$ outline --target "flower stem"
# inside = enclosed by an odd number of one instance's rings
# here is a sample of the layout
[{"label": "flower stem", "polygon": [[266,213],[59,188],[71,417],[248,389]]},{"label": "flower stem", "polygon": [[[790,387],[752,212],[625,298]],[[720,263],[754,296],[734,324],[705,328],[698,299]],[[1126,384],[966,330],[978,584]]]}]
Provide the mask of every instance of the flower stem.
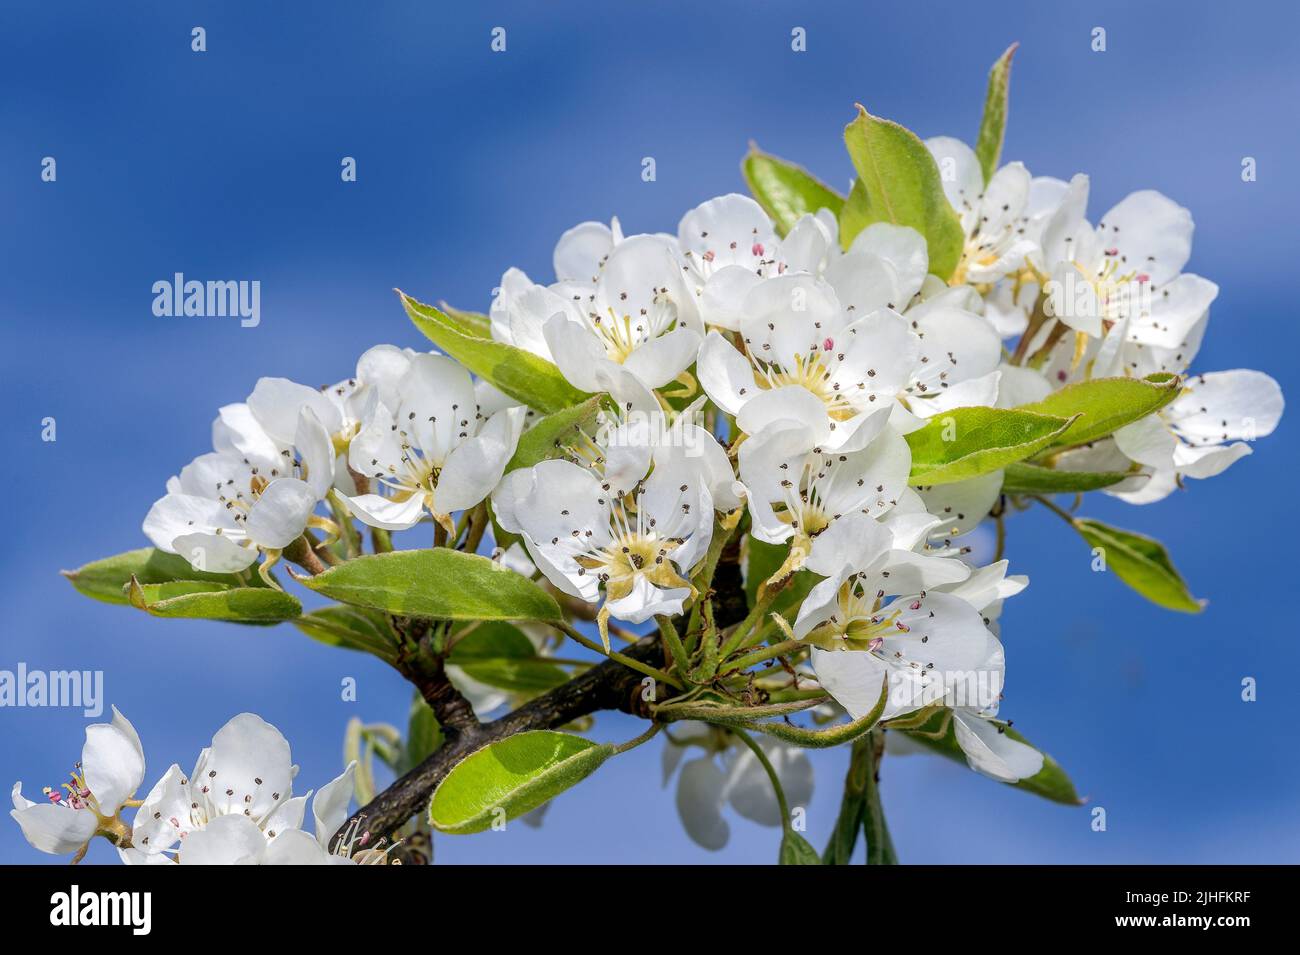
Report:
[{"label": "flower stem", "polygon": [[781,815],[783,830],[789,831],[791,825],[790,818],[790,808],[782,786],[774,768],[767,756],[762,749],[752,737],[742,729],[733,727],[729,730],[742,741],[753,753],[767,774],[772,785]]},{"label": "flower stem", "polygon": [[566,621],[561,621],[553,624],[568,636],[583,646],[656,680],[679,690],[683,689],[681,682],[663,671],[650,666],[616,651],[606,652],[598,643],[586,637]]},{"label": "flower stem", "polygon": [[663,724],[658,722],[653,722],[645,732],[634,738],[624,743],[616,745],[614,748],[615,753],[620,754],[632,749],[651,739],[663,729]]},{"label": "flower stem", "polygon": [[660,633],[671,656],[678,672],[684,679],[689,671],[689,659],[685,648],[675,626],[669,618],[663,615],[657,615],[656,619]]},{"label": "flower stem", "polygon": [[799,640],[787,640],[767,646],[749,653],[726,665],[728,670],[743,670],[755,664],[804,648],[807,644]]}]

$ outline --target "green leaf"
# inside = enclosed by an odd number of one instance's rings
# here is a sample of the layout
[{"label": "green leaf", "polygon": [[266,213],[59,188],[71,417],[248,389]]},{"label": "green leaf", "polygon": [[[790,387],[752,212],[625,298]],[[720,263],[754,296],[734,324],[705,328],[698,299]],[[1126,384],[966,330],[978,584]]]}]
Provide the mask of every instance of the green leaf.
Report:
[{"label": "green leaf", "polygon": [[128,604],[126,588],[134,576],[142,585],[178,581],[203,581],[235,587],[263,588],[267,586],[255,571],[248,572],[242,577],[231,574],[215,574],[194,570],[186,559],[177,555],[168,554],[151,547],[145,547],[89,563],[75,570],[61,572],[79,592],[94,599],[113,604]]},{"label": "green leaf", "polygon": [[1012,59],[1019,43],[1013,43],[994,64],[990,71],[981,125],[975,149],[983,174],[984,184],[988,184],[997,170],[1003,145],[1008,109],[1008,97]]},{"label": "green leaf", "polygon": [[457,309],[444,302],[439,302],[439,309],[450,319],[459,326],[461,331],[473,337],[487,339],[491,339],[491,322],[489,316],[482,313]]},{"label": "green leaf", "polygon": [[742,173],[755,199],[773,220],[780,235],[784,236],[803,214],[814,214],[822,208],[829,209],[837,218],[844,203],[844,198],[800,167],[763,152],[751,145],[751,150],[742,163]]},{"label": "green leaf", "polygon": [[871,215],[870,202],[865,187],[861,180],[855,180],[844,204],[841,208],[838,220],[840,238],[842,247],[846,249],[851,242],[850,236],[855,236],[868,226],[877,220]]},{"label": "green leaf", "polygon": [[513,398],[543,412],[549,413],[581,403],[589,396],[570,385],[555,365],[538,356],[503,342],[476,337],[469,326],[450,317],[435,307],[420,303],[399,291],[403,306],[416,327],[445,353]]},{"label": "green leaf", "polygon": [[531,581],[486,557],[458,552],[444,547],[425,550],[410,550],[360,556],[313,576],[294,575],[304,586],[341,602],[401,615],[439,619],[468,620],[521,620],[560,621],[563,615],[552,597]]},{"label": "green leaf", "polygon": [[[935,752],[967,765],[966,757],[957,740],[950,709],[938,708],[917,727],[902,730],[911,738]],[[1007,784],[1053,801],[1069,805],[1082,804],[1073,784],[1062,768],[1051,756],[1043,753],[1044,760],[1043,767],[1035,776]],[[1006,722],[995,720],[995,724],[1001,727],[1007,736],[1026,745],[1034,746]]]},{"label": "green leaf", "polygon": [[506,474],[517,469],[531,467],[546,460],[563,456],[566,452],[565,445],[575,441],[581,432],[589,432],[595,425],[600,409],[601,396],[594,396],[580,404],[554,412],[538,421],[521,436],[516,452],[505,468]]},{"label": "green leaf", "polygon": [[537,650],[527,636],[516,627],[504,622],[491,622],[478,625],[454,645],[447,661],[458,666],[469,677],[494,687],[514,692],[538,694],[566,682],[569,675],[558,665],[537,660]]},{"label": "green leaf", "polygon": [[822,855],[822,863],[826,865],[846,865],[850,863],[867,806],[871,776],[874,772],[874,740],[869,734],[858,738],[852,743],[849,768],[846,773],[840,809],[833,832]]},{"label": "green leaf", "polygon": [[417,766],[441,746],[444,739],[440,726],[432,710],[417,689],[413,695],[408,720],[408,729],[404,743],[402,765],[398,774],[401,775]]},{"label": "green leaf", "polygon": [[1133,589],[1152,602],[1167,609],[1198,614],[1203,608],[1203,603],[1192,596],[1162,544],[1154,539],[1086,518],[1077,518],[1071,523],[1092,547],[1102,549],[1106,567],[1111,570]]},{"label": "green leaf", "polygon": [[1092,472],[1059,470],[1023,462],[1018,462],[1007,466],[1002,489],[1004,493],[1042,494],[1061,493],[1080,493],[1108,487],[1132,476],[1127,472]]},{"label": "green leaf", "polygon": [[370,653],[390,663],[396,661],[397,641],[388,622],[388,615],[379,611],[360,607],[338,604],[318,609],[295,619],[294,624],[308,636],[327,645]]},{"label": "green leaf", "polygon": [[126,586],[126,595],[130,604],[157,617],[207,619],[250,624],[269,625],[298,617],[302,611],[301,603],[293,596],[269,587],[234,587],[209,581],[177,581],[143,584],[133,577]]},{"label": "green leaf", "polygon": [[807,840],[792,829],[786,829],[781,842],[779,854],[779,865],[821,865],[822,861],[816,850]]},{"label": "green leaf", "polygon": [[613,744],[597,744],[581,737],[563,733],[539,730],[524,732],[492,743],[468,756],[453,768],[434,791],[429,807],[429,822],[438,831],[453,834],[470,834],[487,830],[504,810],[506,820],[514,819],[538,807],[589,776],[615,752]]},{"label": "green leaf", "polygon": [[1162,376],[1158,381],[1120,377],[1096,379],[1074,383],[1054,392],[1042,401],[1019,407],[1015,410],[1060,417],[1078,416],[1073,425],[1053,443],[1061,446],[1082,444],[1097,440],[1162,408],[1178,396],[1180,380],[1175,376]]},{"label": "green leaf", "polygon": [[853,190],[844,208],[845,213],[852,207],[847,230],[845,217],[841,216],[841,241],[846,249],[862,226],[877,222],[887,222],[914,228],[926,238],[929,252],[929,271],[945,281],[956,268],[963,250],[965,237],[958,218],[945,196],[937,164],[924,144],[915,134],[898,124],[872,116],[859,106],[859,116],[845,128],[845,141],[861,187]]},{"label": "green leaf", "polygon": [[951,483],[995,471],[1035,454],[1059,438],[1073,424],[1070,419],[1015,409],[968,407],[937,414],[920,429],[907,435],[906,439],[912,450],[911,484],[921,486]]}]

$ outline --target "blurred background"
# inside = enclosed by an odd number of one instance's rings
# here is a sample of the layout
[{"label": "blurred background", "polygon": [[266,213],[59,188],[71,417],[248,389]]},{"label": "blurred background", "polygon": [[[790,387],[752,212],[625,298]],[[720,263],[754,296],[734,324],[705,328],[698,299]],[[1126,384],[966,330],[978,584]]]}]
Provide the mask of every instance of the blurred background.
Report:
[{"label": "blurred background", "polygon": [[[174,761],[187,768],[218,726],[243,709],[261,713],[291,740],[302,792],[340,771],[342,730],[352,715],[404,725],[409,692],[379,661],[315,644],[289,625],[271,629],[158,619],[77,596],[57,571],[145,544],[139,524],[167,477],[207,447],[217,406],[242,399],[263,374],[319,385],[349,376],[359,353],[377,341],[423,347],[390,289],[484,311],[503,270],[514,264],[546,282],[554,240],[573,223],[619,215],[626,231],[675,231],[679,215],[706,198],[744,188],[738,165],[750,139],[845,189],[851,173],[840,136],[856,101],[925,135],[976,136],[988,65],[1017,39],[1005,159],[1022,159],[1036,175],[1092,174],[1092,219],[1132,190],[1155,187],[1192,209],[1198,229],[1190,268],[1222,286],[1196,370],[1260,367],[1296,395],[1297,177],[1300,13],[1289,3],[911,3],[438,3],[68,2],[7,2],[0,11],[0,262],[0,357],[6,544],[0,551],[0,669],[103,669],[106,696],[138,726],[150,761],[145,789]],[[887,758],[882,786],[895,843],[904,862],[1295,862],[1300,855],[1293,677],[1300,667],[1292,604],[1295,589],[1278,537],[1289,523],[1297,455],[1288,420],[1227,473],[1147,508],[1089,499],[1085,514],[1162,538],[1207,610],[1194,618],[1155,609],[1108,574],[1091,574],[1086,546],[1054,516],[1037,510],[1010,520],[1008,556],[1033,582],[1002,617],[1009,664],[1005,717],[1061,762],[1092,805],[1107,809],[1107,831],[1093,832],[1089,811],[1050,804],[933,757]],[[435,841],[443,862],[774,862],[780,834],[732,816],[731,844],[714,854],[690,843],[660,782],[660,740],[616,760],[552,805],[543,826]],[[86,720],[78,709],[0,709],[0,784],[58,785],[80,752]],[[233,318],[155,318],[150,285],[179,271],[192,278],[261,280],[261,326],[246,330]],[[820,848],[834,823],[848,751],[813,752],[817,775],[807,834]],[[32,851],[10,819],[0,824],[0,862],[60,861]],[[602,715],[595,735],[615,740],[633,735],[631,718]],[[192,27],[207,29],[207,53],[191,52]],[[343,156],[356,157],[358,181],[340,181]],[[57,418],[57,443],[41,442],[43,417]],[[343,678],[358,680],[357,702],[340,702]],[[1241,702],[1243,678],[1258,680],[1258,702]],[[807,52],[791,52],[792,28],[807,29]],[[490,31],[506,28],[507,51],[490,51]],[[40,181],[45,156],[57,159],[57,182]],[[1258,181],[1242,182],[1242,158],[1257,160]],[[641,181],[642,158],[655,158],[657,181]],[[1106,28],[1106,52],[1091,50],[1093,27]],[[89,861],[113,859],[101,839]]]}]

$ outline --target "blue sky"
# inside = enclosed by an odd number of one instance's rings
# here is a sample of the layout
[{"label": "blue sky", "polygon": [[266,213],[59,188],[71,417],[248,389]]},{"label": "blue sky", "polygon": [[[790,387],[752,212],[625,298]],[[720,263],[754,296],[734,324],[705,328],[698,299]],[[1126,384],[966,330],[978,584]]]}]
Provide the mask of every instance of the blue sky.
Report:
[{"label": "blue sky", "polygon": [[[1091,173],[1094,218],[1133,189],[1157,188],[1192,209],[1197,225],[1191,268],[1222,286],[1198,370],[1259,367],[1296,389],[1294,297],[1300,132],[1289,118],[1300,91],[1300,15],[1287,3],[1002,4],[714,3],[427,4],[409,1],[368,4],[142,3],[6,3],[0,14],[0,180],[7,228],[0,232],[0,353],[9,539],[0,553],[0,668],[104,669],[107,694],[141,729],[154,779],[174,760],[187,767],[218,726],[241,709],[258,711],[291,739],[304,789],[333,778],[348,717],[401,722],[408,700],[402,681],[376,661],[315,645],[289,626],[270,630],[162,620],[78,598],[56,571],[144,544],[138,525],[166,478],[205,447],[216,407],[243,398],[263,374],[318,384],[347,377],[358,354],[373,342],[420,345],[390,289],[482,310],[506,266],[546,277],[555,238],[575,222],[617,214],[629,231],[673,231],[682,212],[708,197],[743,188],[737,165],[750,139],[844,187],[851,173],[839,137],[856,101],[925,135],[975,136],[988,64],[1018,39],[1006,151],[1039,174]],[[1160,611],[1090,567],[1086,547],[1049,513],[1020,514],[1009,525],[1012,568],[1033,578],[1002,619],[1009,664],[1006,716],[1059,760],[1109,820],[1106,833],[1091,832],[1088,812],[1046,804],[934,758],[890,758],[883,771],[887,810],[901,858],[916,862],[1295,862],[1300,854],[1292,678],[1300,666],[1283,545],[1297,456],[1288,421],[1228,473],[1145,509],[1090,499],[1087,514],[1162,538],[1208,609],[1196,618]],[[436,841],[442,861],[768,862],[779,836],[734,818],[729,848],[711,854],[689,843],[659,782],[659,742],[620,757],[552,806],[544,827]],[[0,709],[0,784],[22,778],[30,795],[60,781],[79,752],[85,721],[78,710]],[[261,281],[261,325],[245,330],[233,319],[155,318],[150,285],[180,270],[191,277]],[[846,754],[816,752],[817,790],[808,812],[810,835],[820,845],[833,823]],[[0,828],[0,861],[41,861],[7,820]],[[596,731],[611,739],[634,735],[632,721],[612,715]],[[340,182],[341,157],[357,158],[358,182]],[[358,679],[359,701],[340,702],[340,679]],[[190,52],[190,29],[206,27],[208,52]],[[1258,679],[1258,702],[1240,702],[1241,679]],[[492,27],[507,28],[507,52],[489,51]],[[792,27],[807,28],[808,52],[790,51]],[[43,417],[58,419],[58,442],[39,440]],[[57,159],[58,181],[40,182],[44,156]],[[1258,181],[1240,180],[1245,156],[1257,159]],[[1095,26],[1107,29],[1106,53],[1089,48]],[[656,158],[657,181],[641,181],[644,156]]]}]

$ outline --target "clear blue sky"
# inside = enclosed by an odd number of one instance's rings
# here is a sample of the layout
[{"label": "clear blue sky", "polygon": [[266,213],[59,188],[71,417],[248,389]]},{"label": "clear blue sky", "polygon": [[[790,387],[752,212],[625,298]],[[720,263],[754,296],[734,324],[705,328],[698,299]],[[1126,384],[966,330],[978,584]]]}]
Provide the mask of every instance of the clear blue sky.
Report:
[{"label": "clear blue sky", "polygon": [[[375,342],[419,345],[390,288],[481,309],[507,265],[546,277],[554,239],[574,222],[618,214],[629,231],[674,230],[679,214],[705,198],[743,188],[737,165],[750,139],[843,187],[850,174],[838,136],[856,101],[921,133],[974,137],[988,64],[1018,39],[1006,152],[1040,175],[1092,174],[1094,217],[1131,190],[1156,187],[1192,209],[1198,226],[1191,268],[1222,285],[1199,370],[1260,367],[1297,395],[1295,303],[1300,17],[1292,4],[817,3],[421,3],[6,3],[0,15],[1,348],[8,545],[0,550],[0,668],[103,668],[107,694],[141,729],[153,780],[174,760],[187,767],[218,725],[245,708],[274,721],[291,740],[305,788],[338,772],[342,729],[350,716],[400,722],[408,704],[403,682],[377,661],[316,645],[288,626],[270,630],[162,620],[77,597],[56,571],[145,543],[138,525],[168,475],[205,448],[216,407],[243,398],[262,374],[320,384],[347,376],[358,353]],[[901,858],[917,862],[1295,862],[1300,855],[1293,694],[1300,661],[1286,552],[1297,455],[1289,421],[1227,474],[1146,509],[1090,501],[1088,514],[1162,537],[1208,609],[1197,618],[1161,612],[1089,566],[1086,548],[1051,514],[1024,514],[1010,523],[1012,568],[1033,580],[1004,616],[1009,682],[1005,715],[1058,758],[1109,819],[1108,832],[1092,833],[1087,812],[1047,804],[935,759],[890,759],[883,770],[888,813]],[[733,818],[731,846],[711,855],[682,835],[669,793],[660,793],[658,742],[618,759],[553,805],[544,827],[437,840],[444,861],[766,862],[775,859],[777,834]],[[0,784],[22,778],[30,795],[59,780],[79,752],[85,721],[76,710],[0,710]],[[150,285],[179,271],[198,278],[261,280],[262,324],[152,316]],[[820,846],[833,821],[846,753],[819,753],[809,833]],[[38,861],[7,818],[0,827],[0,861]],[[609,716],[598,733],[629,737],[631,721]],[[357,158],[359,182],[340,182],[340,157]],[[359,680],[359,702],[339,702],[342,677]],[[507,28],[508,52],[489,52],[491,27]],[[1242,677],[1258,679],[1258,703],[1239,701]],[[791,27],[808,29],[808,52],[790,52]],[[40,420],[57,417],[58,443],[41,443]],[[208,53],[189,51],[193,26],[207,28]],[[57,183],[39,181],[43,156],[57,158]],[[1258,182],[1240,181],[1242,157],[1257,158]],[[1108,30],[1107,52],[1090,51],[1092,27]],[[657,182],[640,180],[642,157],[656,157]]]}]

